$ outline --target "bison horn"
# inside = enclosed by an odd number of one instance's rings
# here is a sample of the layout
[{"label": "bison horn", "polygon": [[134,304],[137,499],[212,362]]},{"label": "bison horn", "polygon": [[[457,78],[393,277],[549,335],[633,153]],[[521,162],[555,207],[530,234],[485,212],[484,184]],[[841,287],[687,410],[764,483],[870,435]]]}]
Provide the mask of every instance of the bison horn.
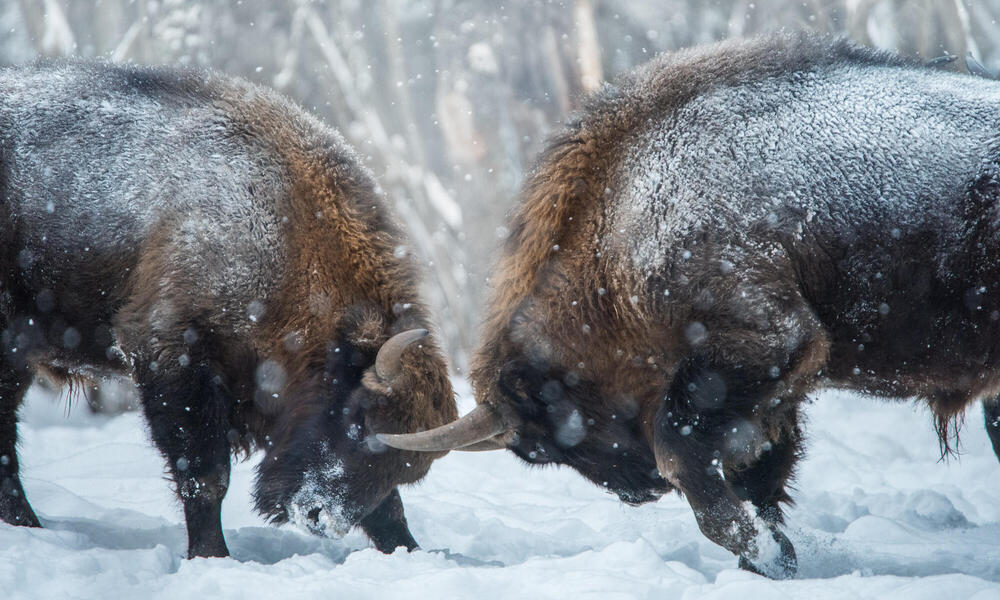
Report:
[{"label": "bison horn", "polygon": [[951,63],[958,59],[958,55],[943,55],[926,61],[924,65],[928,67],[940,67]]},{"label": "bison horn", "polygon": [[447,451],[455,449],[464,450],[477,450],[498,449],[504,447],[500,442],[495,443],[491,438],[509,429],[495,410],[485,405],[480,405],[468,414],[453,422],[430,430],[411,434],[376,434],[377,439],[387,445],[398,449],[417,451]]},{"label": "bison horn", "polygon": [[455,448],[456,451],[471,452],[475,452],[499,450],[506,449],[508,446],[494,436],[485,440],[461,447]]},{"label": "bison horn", "polygon": [[988,79],[995,79],[995,76],[972,55],[970,50],[965,58],[967,69],[971,74]]},{"label": "bison horn", "polygon": [[400,374],[402,370],[401,357],[404,350],[413,343],[427,336],[429,332],[425,329],[412,329],[395,335],[385,342],[378,351],[375,361],[375,373],[382,382],[387,383],[394,381]]}]

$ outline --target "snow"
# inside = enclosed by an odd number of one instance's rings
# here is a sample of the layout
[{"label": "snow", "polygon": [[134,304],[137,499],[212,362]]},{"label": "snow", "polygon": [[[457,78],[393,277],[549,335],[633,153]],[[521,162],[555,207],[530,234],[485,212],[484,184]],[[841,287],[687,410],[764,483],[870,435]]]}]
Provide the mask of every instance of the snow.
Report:
[{"label": "snow", "polygon": [[[425,550],[380,555],[358,530],[337,541],[315,537],[293,526],[269,527],[253,512],[250,494],[254,460],[235,464],[222,521],[233,558],[185,560],[186,540],[178,502],[172,496],[159,455],[151,448],[140,415],[92,416],[80,402],[71,409],[34,389],[22,411],[21,454],[26,491],[46,528],[30,529],[0,525],[0,598],[15,600],[62,598],[386,598],[681,598],[789,598],[1000,599],[1000,471],[975,406],[963,431],[963,455],[941,463],[930,414],[909,404],[885,403],[841,392],[823,392],[808,408],[808,453],[800,468],[786,532],[798,552],[799,574],[794,581],[773,581],[736,569],[737,558],[703,538],[686,503],[674,494],[639,508],[628,507],[566,468],[528,468],[508,453],[454,453],[436,462],[425,482],[401,491],[411,529]],[[465,411],[472,407],[465,382],[456,381]]]}]

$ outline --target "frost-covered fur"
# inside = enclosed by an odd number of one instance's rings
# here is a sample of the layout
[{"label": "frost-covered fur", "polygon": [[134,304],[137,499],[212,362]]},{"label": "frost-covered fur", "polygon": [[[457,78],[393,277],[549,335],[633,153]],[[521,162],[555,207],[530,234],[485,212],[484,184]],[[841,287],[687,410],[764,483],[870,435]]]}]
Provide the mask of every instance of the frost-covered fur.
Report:
[{"label": "frost-covered fur", "polygon": [[[164,454],[186,512],[190,555],[225,555],[218,509],[228,483],[230,449],[265,448],[256,495],[259,510],[280,522],[294,512],[322,522],[326,510],[363,526],[381,550],[416,546],[406,527],[395,486],[422,478],[434,456],[400,452],[369,441],[370,432],[429,428],[452,419],[456,411],[444,361],[431,338],[404,354],[404,377],[389,390],[371,371],[377,348],[395,332],[429,325],[418,298],[415,261],[396,249],[407,245],[372,180],[340,136],[270,90],[206,72],[67,62],[0,70],[0,262],[2,353],[0,367],[0,518],[11,523],[38,525],[17,478],[15,412],[36,364],[60,373],[118,371],[135,377],[154,441]],[[339,471],[335,487],[324,474]]]},{"label": "frost-covered fur", "polygon": [[[509,423],[520,423],[506,444],[527,461],[565,463],[629,501],[652,499],[672,487],[685,493],[705,534],[755,567],[761,533],[739,501],[750,500],[768,523],[781,523],[780,503],[791,501],[784,488],[800,451],[799,406],[809,389],[836,385],[899,398],[919,397],[933,408],[944,451],[955,434],[954,419],[975,398],[992,398],[1000,388],[1000,242],[998,197],[1000,146],[1000,83],[943,71],[850,44],[801,34],[731,41],[659,57],[600,92],[550,145],[527,183],[498,267],[473,379],[478,401],[495,406]],[[757,564],[769,573],[794,571],[794,552],[777,531],[783,568]],[[571,445],[559,434],[574,413],[587,430]]]}]

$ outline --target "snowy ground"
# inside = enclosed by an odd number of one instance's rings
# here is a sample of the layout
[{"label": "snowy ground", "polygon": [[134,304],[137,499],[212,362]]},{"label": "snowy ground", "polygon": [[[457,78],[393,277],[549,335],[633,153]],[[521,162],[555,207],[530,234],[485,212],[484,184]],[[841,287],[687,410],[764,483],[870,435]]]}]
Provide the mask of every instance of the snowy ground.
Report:
[{"label": "snowy ground", "polygon": [[962,457],[939,463],[936,441],[927,412],[907,404],[889,404],[836,392],[821,393],[809,408],[809,453],[800,470],[788,535],[798,548],[799,579],[777,583],[736,569],[736,558],[703,538],[687,505],[674,495],[640,508],[627,507],[567,469],[528,469],[507,453],[453,454],[437,462],[425,482],[402,493],[411,529],[426,551],[381,555],[357,531],[340,541],[318,539],[293,529],[268,527],[250,510],[251,461],[236,465],[222,517],[233,559],[183,560],[186,543],[178,505],[170,494],[160,458],[151,447],[138,414],[97,418],[78,405],[67,418],[65,405],[34,391],[22,411],[22,456],[25,487],[45,529],[16,528],[0,524],[0,599],[165,598],[435,598],[805,598],[1000,599],[1000,466],[991,451],[975,406],[964,430]]}]

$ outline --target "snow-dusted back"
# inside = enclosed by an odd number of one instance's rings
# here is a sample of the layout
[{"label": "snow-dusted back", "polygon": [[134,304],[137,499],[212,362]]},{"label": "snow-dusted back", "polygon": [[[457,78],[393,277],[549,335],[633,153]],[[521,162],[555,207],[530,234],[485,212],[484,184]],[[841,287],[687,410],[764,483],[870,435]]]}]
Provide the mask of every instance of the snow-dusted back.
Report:
[{"label": "snow-dusted back", "polygon": [[[282,226],[277,203],[288,197],[287,177],[260,135],[253,135],[253,116],[237,103],[258,99],[286,110],[290,119],[306,117],[271,91],[234,80],[224,83],[209,74],[192,71],[180,80],[151,69],[94,65],[69,62],[27,69],[0,70],[0,127],[10,178],[5,182],[6,208],[21,232],[21,245],[35,253],[60,252],[60,257],[22,256],[23,268],[42,258],[64,269],[36,274],[50,280],[66,280],[87,271],[81,266],[97,258],[140,252],[139,243],[161,225],[169,237],[163,241],[176,278],[197,277],[197,288],[210,297],[226,296],[237,300],[225,308],[244,319],[251,301],[265,301],[283,263]],[[338,147],[339,137],[330,132],[329,146]],[[159,308],[162,318],[169,319],[170,305]]]},{"label": "snow-dusted back", "polygon": [[[738,85],[722,87],[696,97],[675,112],[652,122],[628,147],[608,204],[613,216],[606,244],[644,273],[653,272],[691,252],[695,235],[718,233],[738,239],[758,226],[779,227],[800,235],[804,229],[820,233],[832,223],[880,223],[887,242],[940,219],[948,219],[950,231],[961,230],[961,206],[942,202],[942,198],[955,198],[982,168],[983,159],[995,151],[1000,114],[1000,84],[982,79],[923,68],[841,65]],[[743,249],[731,248],[733,255],[723,258],[737,263]]]}]

